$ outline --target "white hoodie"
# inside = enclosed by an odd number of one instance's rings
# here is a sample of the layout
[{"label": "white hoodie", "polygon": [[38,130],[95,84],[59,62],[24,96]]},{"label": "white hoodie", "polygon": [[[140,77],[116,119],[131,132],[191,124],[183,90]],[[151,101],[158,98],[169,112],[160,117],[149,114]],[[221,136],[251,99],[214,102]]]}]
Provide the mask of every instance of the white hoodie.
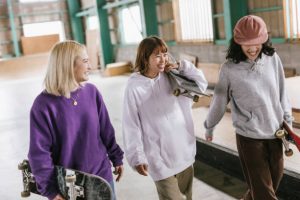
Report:
[{"label": "white hoodie", "polygon": [[[125,92],[123,112],[123,131],[125,154],[129,164],[133,169],[136,165],[143,164],[148,164],[149,175],[156,181],[164,179],[182,171],[194,163],[196,151],[196,145],[195,141],[194,128],[191,111],[191,99],[183,96],[175,97],[172,93],[172,89],[166,73],[160,73],[156,78],[152,79],[144,76],[139,73],[135,73],[129,78]],[[180,73],[196,81],[201,91],[204,92],[207,86],[207,82],[202,72],[196,68],[193,64],[187,61],[181,61],[180,66]]]}]

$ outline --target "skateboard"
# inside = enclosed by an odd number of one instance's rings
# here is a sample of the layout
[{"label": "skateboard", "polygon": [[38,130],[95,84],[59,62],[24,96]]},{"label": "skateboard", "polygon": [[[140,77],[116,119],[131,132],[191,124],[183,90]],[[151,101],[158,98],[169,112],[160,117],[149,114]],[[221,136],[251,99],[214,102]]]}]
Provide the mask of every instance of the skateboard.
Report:
[{"label": "skateboard", "polygon": [[211,95],[203,93],[199,88],[196,82],[195,81],[190,79],[179,73],[179,71],[175,69],[172,69],[167,73],[172,87],[173,93],[173,95],[177,96],[182,95],[192,99],[194,102],[198,102],[199,100],[199,96],[206,96],[211,97]]},{"label": "skateboard", "polygon": [[276,131],[275,135],[276,137],[281,139],[283,143],[285,150],[285,155],[288,156],[288,157],[293,155],[293,150],[289,148],[289,143],[291,143],[295,145],[300,152],[300,136],[295,133],[287,123],[286,121],[283,121],[282,127],[278,130]]},{"label": "skateboard", "polygon": [[[60,193],[66,200],[113,200],[113,195],[112,190],[108,182],[101,177],[82,172],[77,170],[67,169],[61,166],[55,166],[56,173],[56,177]],[[18,169],[22,171],[23,186],[23,190],[21,193],[21,197],[29,197],[31,192],[32,193],[40,195],[37,189],[37,184],[36,186],[35,178],[31,171],[30,165],[28,160],[24,160],[18,165]]]}]

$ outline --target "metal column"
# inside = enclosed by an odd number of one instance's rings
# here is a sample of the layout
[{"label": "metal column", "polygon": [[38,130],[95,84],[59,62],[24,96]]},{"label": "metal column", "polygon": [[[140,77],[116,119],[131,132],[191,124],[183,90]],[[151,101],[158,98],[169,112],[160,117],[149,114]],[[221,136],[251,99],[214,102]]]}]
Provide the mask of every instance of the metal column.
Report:
[{"label": "metal column", "polygon": [[7,0],[7,5],[9,17],[10,28],[12,40],[14,49],[14,53],[16,57],[19,57],[21,55],[19,45],[18,39],[16,31],[15,21],[13,7],[12,2],[11,0]]}]

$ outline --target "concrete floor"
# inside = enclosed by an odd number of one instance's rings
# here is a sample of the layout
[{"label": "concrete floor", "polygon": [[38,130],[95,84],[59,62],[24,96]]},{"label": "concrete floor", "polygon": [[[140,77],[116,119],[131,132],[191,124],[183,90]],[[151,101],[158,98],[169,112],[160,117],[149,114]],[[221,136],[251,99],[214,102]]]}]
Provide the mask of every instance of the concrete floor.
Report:
[{"label": "concrete floor", "polygon": [[[20,194],[22,187],[21,173],[17,168],[18,163],[28,156],[27,155],[29,140],[29,111],[34,99],[42,90],[42,83],[43,73],[38,74],[36,73],[23,77],[19,74],[16,79],[15,76],[5,77],[5,80],[1,78],[4,74],[1,73],[0,78],[0,163],[0,176],[2,180],[0,183],[0,199],[14,200],[21,199]],[[94,83],[99,89],[103,95],[113,124],[116,130],[117,141],[121,147],[123,146],[121,130],[121,121],[122,103],[124,88],[129,75],[122,76],[103,78],[97,73],[91,75],[90,82]],[[134,172],[128,165],[125,159],[125,172],[121,182],[115,184],[118,200],[153,200],[158,199],[154,184],[150,177],[143,177]],[[222,192],[217,190],[195,178],[193,188],[193,199],[210,200],[230,200],[235,199]],[[46,199],[39,196],[33,195],[28,199]]]}]

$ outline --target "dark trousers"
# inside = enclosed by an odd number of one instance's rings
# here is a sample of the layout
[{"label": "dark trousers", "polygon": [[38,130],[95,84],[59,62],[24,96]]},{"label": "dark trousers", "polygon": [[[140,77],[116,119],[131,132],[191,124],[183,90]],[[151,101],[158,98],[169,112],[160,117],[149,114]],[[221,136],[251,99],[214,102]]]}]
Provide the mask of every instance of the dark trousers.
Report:
[{"label": "dark trousers", "polygon": [[243,200],[277,200],[275,193],[278,187],[280,182],[283,175],[283,157],[282,142],[278,139],[252,139],[236,134],[237,147],[242,168],[246,182],[249,188],[247,192],[244,195]]}]

